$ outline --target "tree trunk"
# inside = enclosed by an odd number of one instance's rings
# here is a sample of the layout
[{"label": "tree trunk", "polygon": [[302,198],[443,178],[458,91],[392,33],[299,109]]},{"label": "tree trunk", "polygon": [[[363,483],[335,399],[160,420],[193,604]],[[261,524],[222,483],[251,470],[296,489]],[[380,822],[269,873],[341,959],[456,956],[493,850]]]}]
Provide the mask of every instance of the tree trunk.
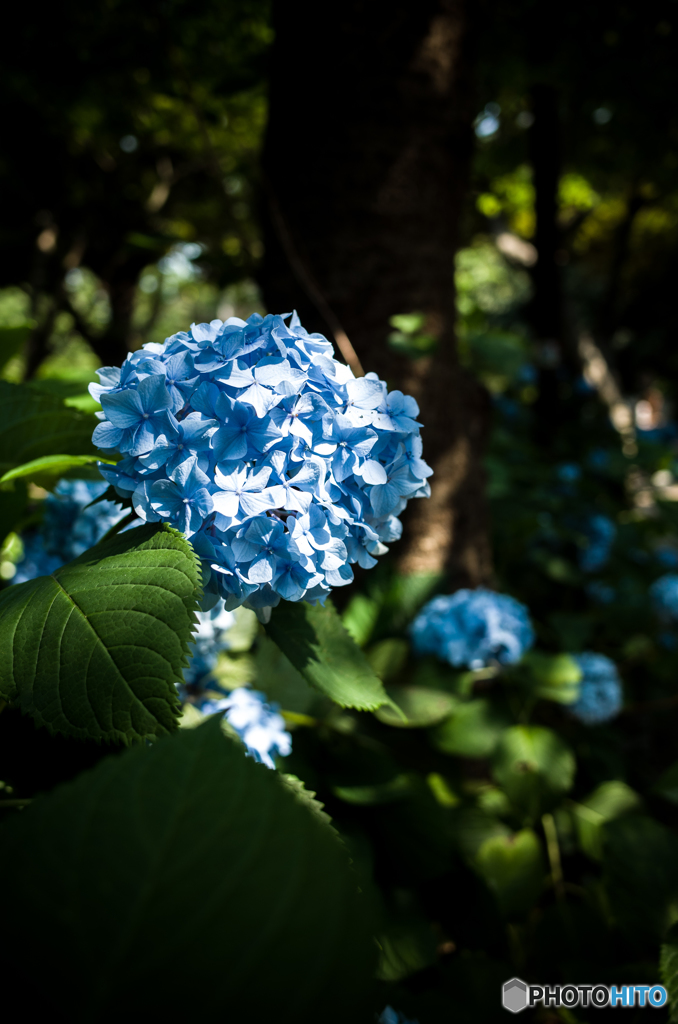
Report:
[{"label": "tree trunk", "polygon": [[[459,366],[455,337],[454,256],[472,146],[473,101],[469,84],[469,44],[463,0],[395,0],[391,4],[342,0],[318,4],[309,0],[279,0],[275,9],[276,35],[270,83],[271,108],[264,156],[266,252],[262,284],[267,308],[273,311],[297,307],[305,327],[339,335],[345,330],[366,370],[376,371],[390,386],[415,395],[422,409],[424,454],[434,469],[431,500],[411,502],[399,566],[406,573],[439,574],[447,570],[455,587],[488,582],[491,570],[481,459],[488,414],[484,392]],[[434,354],[413,361],[387,346],[390,316],[414,311],[426,315],[425,330],[438,338]]]}]

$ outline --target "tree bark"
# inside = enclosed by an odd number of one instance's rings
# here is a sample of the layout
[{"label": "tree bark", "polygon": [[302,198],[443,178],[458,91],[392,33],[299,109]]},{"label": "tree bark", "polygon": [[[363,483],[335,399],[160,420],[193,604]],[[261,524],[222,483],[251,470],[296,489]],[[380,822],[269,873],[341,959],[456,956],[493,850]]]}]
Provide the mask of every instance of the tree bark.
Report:
[{"label": "tree bark", "polygon": [[[318,4],[309,0],[279,0],[274,10],[276,34],[270,81],[270,116],[264,153],[266,253],[262,281],[266,307],[274,312],[296,306],[306,327],[332,334],[347,333],[365,369],[376,371],[389,385],[415,395],[422,409],[424,454],[434,469],[431,500],[410,503],[399,565],[405,573],[449,574],[454,586],[487,583],[491,570],[481,459],[488,417],[486,395],[459,365],[455,336],[454,257],[472,147],[473,98],[470,83],[469,33],[463,0],[395,0],[390,4],[344,0]],[[426,315],[426,331],[438,337],[433,355],[411,361],[386,345],[391,315],[414,312]]]}]

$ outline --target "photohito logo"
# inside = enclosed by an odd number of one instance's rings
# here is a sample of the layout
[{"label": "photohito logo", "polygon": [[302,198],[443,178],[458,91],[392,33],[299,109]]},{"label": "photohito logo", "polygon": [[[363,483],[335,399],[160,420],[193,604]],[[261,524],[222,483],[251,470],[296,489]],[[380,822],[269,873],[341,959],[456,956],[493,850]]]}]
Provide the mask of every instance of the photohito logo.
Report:
[{"label": "photohito logo", "polygon": [[667,1002],[667,992],[663,986],[635,985],[612,986],[596,985],[579,985],[567,984],[562,986],[536,985],[529,985],[519,978],[514,978],[504,983],[502,991],[502,1003],[505,1009],[513,1013],[518,1013],[528,1007],[533,1007],[540,1003],[546,1006],[571,1008],[577,1006],[600,1008],[607,1006],[616,1007],[661,1007]]}]

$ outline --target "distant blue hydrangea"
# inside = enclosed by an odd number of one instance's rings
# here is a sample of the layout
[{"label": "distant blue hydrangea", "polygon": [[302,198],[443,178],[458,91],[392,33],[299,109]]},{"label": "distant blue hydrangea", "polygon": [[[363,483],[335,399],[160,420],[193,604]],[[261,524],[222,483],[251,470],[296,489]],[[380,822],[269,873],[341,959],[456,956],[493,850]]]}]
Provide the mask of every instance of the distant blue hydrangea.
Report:
[{"label": "distant blue hydrangea", "polygon": [[655,581],[648,590],[654,607],[660,618],[670,621],[678,621],[678,573],[667,573]]},{"label": "distant blue hydrangea", "polygon": [[582,673],[579,698],[568,708],[573,715],[586,725],[593,725],[609,721],[618,714],[622,706],[622,688],[616,665],[606,656],[590,652],[573,655],[574,660],[579,666]]},{"label": "distant blue hydrangea", "polygon": [[474,590],[462,589],[451,595],[435,597],[422,608],[412,624],[411,633],[414,650],[420,654],[434,654],[456,667],[464,665],[476,670],[493,661],[508,664],[516,663],[533,643],[534,635],[527,608],[510,596],[479,588]]},{"label": "distant blue hydrangea", "polygon": [[288,755],[291,750],[292,740],[290,734],[286,731],[284,718],[279,713],[279,705],[267,703],[265,694],[244,687],[232,690],[228,696],[217,699],[205,699],[198,705],[203,714],[211,714],[225,710],[227,720],[245,744],[249,753],[254,759],[270,768],[275,768],[274,757]]},{"label": "distant blue hydrangea", "polygon": [[391,1006],[387,1006],[379,1017],[378,1024],[418,1024],[418,1020],[411,1020],[395,1010]]},{"label": "distant blue hydrangea", "polygon": [[54,491],[45,497],[43,518],[38,530],[23,536],[24,555],[11,582],[21,583],[39,576],[50,574],[94,545],[116,524],[128,513],[112,502],[104,501],[90,507],[85,507],[105,492],[108,486],[105,481],[73,480],[60,480]]},{"label": "distant blue hydrangea", "polygon": [[253,314],[246,322],[236,318],[199,325],[129,355],[121,369],[107,367],[99,371],[100,383],[89,388],[103,408],[93,441],[105,451],[119,450],[125,457],[114,467],[101,465],[101,471],[144,521],[168,521],[189,536],[201,559],[207,602],[223,598],[229,610],[244,604],[265,618],[280,599],[322,601],[332,588],[352,581],[352,562],[368,569],[401,533],[400,514],[410,498],[428,496],[430,469],[423,460],[417,402],[398,391],[390,392],[373,373],[357,379],[349,368],[335,360],[332,346],[322,335],[306,333],[295,314],[281,316]]},{"label": "distant blue hydrangea", "polygon": [[588,541],[588,545],[580,550],[578,558],[580,567],[584,572],[596,572],[601,570],[609,559],[612,547],[617,533],[617,529],[613,521],[607,516],[600,514],[593,514],[586,519],[581,528],[584,535]]}]

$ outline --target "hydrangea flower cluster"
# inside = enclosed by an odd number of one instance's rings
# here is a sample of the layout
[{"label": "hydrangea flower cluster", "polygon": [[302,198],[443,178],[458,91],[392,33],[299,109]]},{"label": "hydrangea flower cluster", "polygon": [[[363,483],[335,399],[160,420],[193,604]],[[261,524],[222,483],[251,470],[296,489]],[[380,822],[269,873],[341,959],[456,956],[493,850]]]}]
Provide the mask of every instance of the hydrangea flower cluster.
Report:
[{"label": "hydrangea flower cluster", "polygon": [[596,572],[601,570],[606,564],[609,559],[612,546],[616,537],[617,531],[615,524],[609,517],[601,514],[594,514],[589,516],[583,525],[582,530],[588,541],[588,545],[579,552],[579,565],[583,572]]},{"label": "hydrangea flower cluster", "polygon": [[285,722],[276,703],[267,703],[265,694],[244,687],[232,690],[225,698],[205,699],[198,705],[203,714],[210,714],[225,711],[228,722],[246,745],[249,755],[271,769],[275,768],[274,756],[287,756],[291,752],[292,738],[285,728]]},{"label": "hydrangea flower cluster", "polygon": [[672,621],[678,620],[678,573],[667,573],[655,581],[648,590],[655,610],[662,619]]},{"label": "hydrangea flower cluster", "polygon": [[615,664],[606,656],[590,652],[572,655],[581,670],[580,692],[577,701],[569,707],[570,712],[583,723],[587,725],[599,724],[610,720],[618,714],[622,706],[622,691],[620,678]]},{"label": "hydrangea flower cluster", "polygon": [[333,587],[351,582],[353,562],[368,568],[402,532],[398,515],[411,497],[428,496],[431,470],[423,460],[417,402],[398,391],[390,392],[373,373],[357,380],[350,369],[334,359],[332,345],[322,335],[306,333],[295,314],[281,316],[252,314],[247,321],[236,318],[199,325],[129,355],[121,368],[103,368],[90,391],[103,407],[93,441],[107,452],[119,451],[125,457],[114,467],[102,465],[101,470],[120,496],[129,499],[141,520],[169,522],[189,536],[203,563],[203,584],[211,602],[223,597],[229,610],[243,604],[263,614],[282,599],[322,601]]},{"label": "hydrangea flower cluster", "polygon": [[115,503],[108,501],[99,502],[91,507],[86,507],[106,491],[107,485],[104,481],[74,480],[64,479],[59,482],[53,493],[48,494],[44,502],[44,515],[39,529],[23,536],[24,557],[18,565],[12,583],[21,583],[43,575],[48,575],[69,561],[79,556],[100,540],[126,514]]},{"label": "hydrangea flower cluster", "polygon": [[456,667],[464,665],[477,670],[494,661],[504,664],[515,664],[533,643],[534,634],[527,608],[512,597],[481,588],[473,590],[463,588],[451,595],[436,596],[421,609],[411,626],[412,645],[419,654],[434,654]]}]

